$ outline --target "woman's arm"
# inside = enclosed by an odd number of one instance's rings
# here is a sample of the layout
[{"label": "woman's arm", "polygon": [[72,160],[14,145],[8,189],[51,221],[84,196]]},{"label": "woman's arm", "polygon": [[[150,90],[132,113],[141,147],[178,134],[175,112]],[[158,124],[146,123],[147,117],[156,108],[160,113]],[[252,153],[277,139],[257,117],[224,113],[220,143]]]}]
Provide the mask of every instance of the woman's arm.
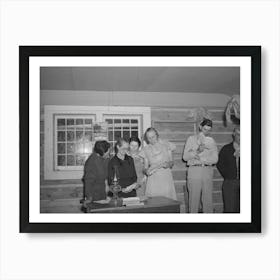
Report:
[{"label": "woman's arm", "polygon": [[144,161],[144,170],[143,170],[146,175],[148,175],[149,166],[149,162],[147,158],[145,156]]},{"label": "woman's arm", "polygon": [[157,169],[162,168],[164,163],[162,163],[155,165],[150,165],[150,163],[147,157],[146,156],[142,157],[143,159],[143,171],[145,175],[149,176],[153,174]]},{"label": "woman's arm", "polygon": [[126,193],[130,192],[134,189],[138,188],[138,183],[136,182],[122,189],[122,192]]},{"label": "woman's arm", "polygon": [[168,156],[166,160],[167,161],[162,162],[153,168],[154,169],[166,168],[170,168],[170,169],[172,168],[174,164],[173,157],[173,151],[177,150],[176,149],[176,145],[170,142],[167,142],[167,150]]}]

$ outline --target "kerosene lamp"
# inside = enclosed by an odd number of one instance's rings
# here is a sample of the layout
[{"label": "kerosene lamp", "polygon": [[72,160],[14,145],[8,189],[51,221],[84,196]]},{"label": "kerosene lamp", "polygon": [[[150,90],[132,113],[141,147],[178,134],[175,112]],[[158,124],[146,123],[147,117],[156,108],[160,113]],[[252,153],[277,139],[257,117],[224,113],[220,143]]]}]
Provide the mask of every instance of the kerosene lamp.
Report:
[{"label": "kerosene lamp", "polygon": [[121,185],[120,187],[119,182],[118,171],[117,166],[114,166],[114,173],[112,182],[110,186],[109,185],[110,190],[113,194],[113,196],[110,202],[111,205],[115,207],[123,206],[122,205],[122,200],[123,199],[119,198],[118,194],[121,190]]}]

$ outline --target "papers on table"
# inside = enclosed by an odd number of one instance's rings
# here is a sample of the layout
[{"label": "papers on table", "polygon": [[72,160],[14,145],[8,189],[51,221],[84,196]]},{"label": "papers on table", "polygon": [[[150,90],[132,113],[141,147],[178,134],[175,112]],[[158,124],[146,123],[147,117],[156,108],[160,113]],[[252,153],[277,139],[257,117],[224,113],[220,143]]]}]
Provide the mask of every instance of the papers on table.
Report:
[{"label": "papers on table", "polygon": [[138,197],[130,197],[128,198],[123,198],[123,206],[140,206],[145,204],[139,200],[141,199]]}]

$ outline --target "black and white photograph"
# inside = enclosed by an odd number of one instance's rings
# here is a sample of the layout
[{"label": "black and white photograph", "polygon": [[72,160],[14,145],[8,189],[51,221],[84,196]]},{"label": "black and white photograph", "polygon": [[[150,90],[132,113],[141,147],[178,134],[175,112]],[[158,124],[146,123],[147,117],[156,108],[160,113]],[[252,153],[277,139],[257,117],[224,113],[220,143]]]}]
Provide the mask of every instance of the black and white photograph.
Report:
[{"label": "black and white photograph", "polygon": [[[127,223],[152,225],[174,223],[183,225],[212,223],[210,231],[222,229],[221,223],[228,223],[229,231],[241,230],[236,224],[254,224],[253,214],[257,215],[260,206],[256,200],[252,203],[253,192],[251,178],[251,156],[260,157],[257,142],[253,150],[251,140],[258,142],[258,130],[255,134],[257,138],[251,138],[251,114],[259,112],[251,107],[251,102],[258,101],[258,81],[251,82],[252,75],[259,75],[257,65],[252,65],[251,56],[257,61],[260,47],[227,48],[201,48],[208,56],[195,56],[196,48],[180,48],[182,55],[178,56],[176,48],[115,47],[107,48],[107,55],[97,53],[103,48],[86,48],[93,56],[81,54],[84,48],[34,47],[33,51],[46,52],[47,56],[31,57],[29,62],[30,100],[29,115],[30,127],[39,127],[40,131],[30,130],[31,163],[32,175],[29,190],[29,217],[31,222],[82,223]],[[68,56],[67,50],[74,50],[79,56]],[[21,46],[22,56],[26,50],[32,52],[32,48]],[[162,51],[164,56],[153,55],[156,51]],[[40,187],[33,184],[36,180],[40,180]],[[119,51],[125,55],[114,55],[114,51]],[[39,157],[39,166],[32,160]],[[220,50],[220,56],[212,56],[211,51],[216,54]],[[257,196],[257,184],[254,189]]]},{"label": "black and white photograph", "polygon": [[240,162],[240,67],[41,67],[40,72],[40,110],[41,114],[40,149],[40,213],[77,213],[82,211],[91,212],[125,213],[129,212],[162,213],[240,213],[240,182],[239,178]]}]

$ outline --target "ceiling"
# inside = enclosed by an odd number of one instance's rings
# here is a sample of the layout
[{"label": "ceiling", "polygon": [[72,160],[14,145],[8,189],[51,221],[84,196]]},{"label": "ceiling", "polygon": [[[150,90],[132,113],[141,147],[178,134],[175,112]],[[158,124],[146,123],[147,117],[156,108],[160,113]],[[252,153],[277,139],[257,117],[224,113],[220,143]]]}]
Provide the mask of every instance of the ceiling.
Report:
[{"label": "ceiling", "polygon": [[150,92],[190,92],[213,93],[218,93],[230,95],[239,94],[240,90],[240,67],[41,67],[40,76],[40,86],[41,90],[74,90],[81,91],[85,90],[100,91],[127,91]]}]

